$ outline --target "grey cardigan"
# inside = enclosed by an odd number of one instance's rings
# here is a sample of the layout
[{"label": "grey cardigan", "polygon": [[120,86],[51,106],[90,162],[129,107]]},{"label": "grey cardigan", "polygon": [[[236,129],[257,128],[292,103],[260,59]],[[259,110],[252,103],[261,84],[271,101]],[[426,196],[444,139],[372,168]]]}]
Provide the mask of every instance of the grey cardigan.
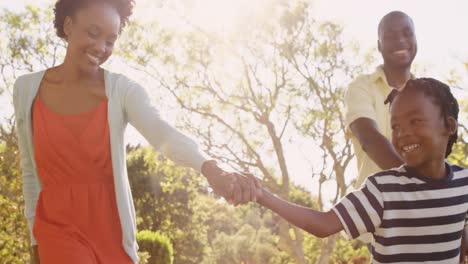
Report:
[{"label": "grey cardigan", "polygon": [[[121,224],[123,238],[122,243],[125,250],[135,263],[138,263],[136,236],[136,218],[132,195],[127,174],[126,157],[124,142],[124,132],[128,123],[132,124],[148,141],[151,145],[176,162],[180,165],[187,166],[200,171],[202,163],[208,159],[199,150],[197,144],[189,138],[181,133],[162,119],[157,109],[151,104],[147,93],[141,86],[123,75],[104,71],[105,89],[108,100],[108,122],[110,133],[111,155],[117,205]],[[23,181],[23,191],[25,203],[25,215],[28,221],[32,244],[37,244],[32,232],[37,202],[42,185],[37,173],[34,157],[34,149],[32,135],[32,106],[45,71],[42,71],[22,76],[17,79],[14,86],[13,98]]]}]

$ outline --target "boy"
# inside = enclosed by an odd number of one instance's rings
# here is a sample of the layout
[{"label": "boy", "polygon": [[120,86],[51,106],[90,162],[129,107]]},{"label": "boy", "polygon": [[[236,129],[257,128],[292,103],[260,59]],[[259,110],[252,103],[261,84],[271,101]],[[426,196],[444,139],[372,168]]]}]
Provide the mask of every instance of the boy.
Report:
[{"label": "boy", "polygon": [[293,224],[318,237],[327,237],[344,229],[350,237],[355,238],[364,233],[371,233],[375,239],[372,249],[372,263],[399,263],[404,262],[459,263],[461,238],[464,230],[468,207],[468,170],[444,162],[457,138],[458,103],[451,93],[448,86],[434,79],[422,78],[408,81],[401,92],[395,93],[389,98],[390,104],[392,135],[392,144],[406,163],[400,167],[380,172],[368,177],[360,190],[351,193],[346,196],[328,212],[320,212],[292,204],[277,197],[262,188],[257,189],[257,199],[260,204],[271,209]]}]

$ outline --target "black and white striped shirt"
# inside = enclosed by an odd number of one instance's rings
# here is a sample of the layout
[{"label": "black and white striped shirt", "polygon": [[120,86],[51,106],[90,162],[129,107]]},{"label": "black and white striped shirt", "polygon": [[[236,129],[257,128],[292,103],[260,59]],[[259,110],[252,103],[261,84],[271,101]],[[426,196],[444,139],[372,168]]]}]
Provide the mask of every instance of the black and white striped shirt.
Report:
[{"label": "black and white striped shirt", "polygon": [[449,171],[448,178],[441,180],[435,180],[419,175],[413,170],[404,166],[394,169],[381,172],[367,178],[361,189],[345,196],[333,209],[339,218],[349,236],[355,238],[365,233],[372,233],[375,240],[372,254],[373,258],[372,263],[415,263],[429,261],[433,263],[458,263],[462,234],[466,222],[468,207],[468,169],[446,164]]}]

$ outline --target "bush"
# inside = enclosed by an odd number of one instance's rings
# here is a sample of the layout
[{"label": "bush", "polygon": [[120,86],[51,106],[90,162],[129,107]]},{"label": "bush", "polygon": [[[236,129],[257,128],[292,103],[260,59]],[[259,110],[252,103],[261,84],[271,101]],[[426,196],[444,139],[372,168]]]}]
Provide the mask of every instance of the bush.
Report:
[{"label": "bush", "polygon": [[142,250],[138,251],[139,263],[140,264],[148,264],[148,262],[150,255],[145,251],[140,251]]},{"label": "bush", "polygon": [[140,250],[148,253],[150,257],[148,258],[147,264],[172,264],[174,259],[173,252],[173,247],[171,241],[166,236],[162,235],[158,232],[153,232],[149,230],[144,230],[137,233],[137,241],[139,245]]}]

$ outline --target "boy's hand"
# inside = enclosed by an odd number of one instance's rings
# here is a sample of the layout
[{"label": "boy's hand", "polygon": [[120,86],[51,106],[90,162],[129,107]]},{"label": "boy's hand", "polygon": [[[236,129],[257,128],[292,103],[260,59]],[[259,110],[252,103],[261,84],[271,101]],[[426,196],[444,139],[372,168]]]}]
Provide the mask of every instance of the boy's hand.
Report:
[{"label": "boy's hand", "polygon": [[260,201],[263,197],[263,188],[259,179],[254,176],[253,174],[249,173],[244,173],[244,175],[245,175],[254,182],[255,194],[255,201]]},{"label": "boy's hand", "polygon": [[229,174],[232,175],[234,180],[233,189],[231,199],[227,199],[230,203],[236,206],[240,204],[244,204],[253,201],[257,201],[256,194],[256,186],[254,180],[245,173],[233,172]]}]

